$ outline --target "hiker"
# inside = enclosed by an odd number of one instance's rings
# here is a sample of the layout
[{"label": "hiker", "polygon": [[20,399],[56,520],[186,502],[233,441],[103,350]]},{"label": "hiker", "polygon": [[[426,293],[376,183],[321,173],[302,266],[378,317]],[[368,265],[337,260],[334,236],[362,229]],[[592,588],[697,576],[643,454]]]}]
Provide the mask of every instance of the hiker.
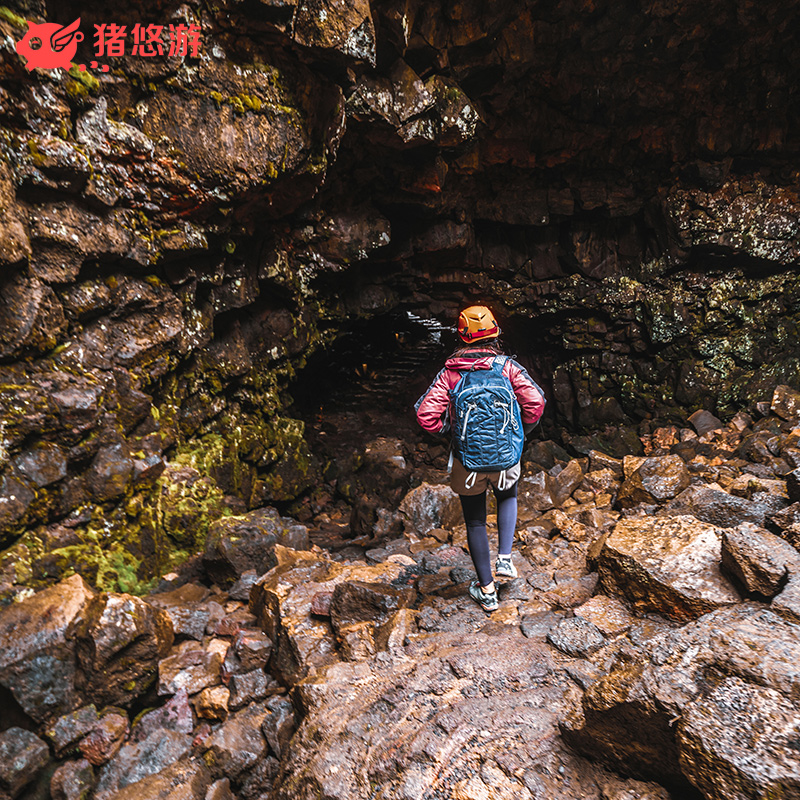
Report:
[{"label": "hiker", "polygon": [[486,524],[486,490],[490,484],[497,502],[498,554],[495,566],[496,576],[513,579],[518,576],[511,555],[517,517],[517,493],[524,437],[540,419],[545,406],[544,394],[522,366],[505,354],[498,340],[501,331],[491,311],[486,306],[471,306],[460,313],[457,328],[458,334],[465,345],[454,352],[416,405],[417,420],[425,430],[439,435],[451,431],[450,485],[460,498],[467,530],[468,547],[478,578],[469,588],[470,594],[487,614],[498,608],[497,592],[492,574]]}]

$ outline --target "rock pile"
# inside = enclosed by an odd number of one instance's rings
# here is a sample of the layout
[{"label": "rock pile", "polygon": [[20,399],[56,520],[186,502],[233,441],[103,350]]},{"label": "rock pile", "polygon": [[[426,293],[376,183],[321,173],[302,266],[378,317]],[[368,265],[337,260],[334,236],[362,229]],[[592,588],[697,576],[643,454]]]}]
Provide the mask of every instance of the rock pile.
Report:
[{"label": "rock pile", "polygon": [[465,593],[473,574],[463,525],[452,512],[453,497],[446,485],[422,483],[408,493],[399,506],[404,532],[380,528],[385,515],[375,513],[375,532],[354,539],[295,524],[268,508],[213,524],[196,580],[172,577],[147,597],[96,591],[77,575],[7,606],[0,613],[0,679],[11,711],[0,735],[0,796],[106,800],[151,797],[163,800],[298,800],[379,797],[383,800],[549,798],[607,800],[794,796],[800,789],[800,553],[796,550],[800,394],[782,386],[759,421],[740,415],[726,425],[694,417],[695,429],[659,428],[642,438],[645,455],[617,460],[595,449],[574,459],[553,443],[533,446],[528,459],[553,460],[522,479],[518,541],[513,555],[520,577],[500,585],[500,610],[487,617]]}]

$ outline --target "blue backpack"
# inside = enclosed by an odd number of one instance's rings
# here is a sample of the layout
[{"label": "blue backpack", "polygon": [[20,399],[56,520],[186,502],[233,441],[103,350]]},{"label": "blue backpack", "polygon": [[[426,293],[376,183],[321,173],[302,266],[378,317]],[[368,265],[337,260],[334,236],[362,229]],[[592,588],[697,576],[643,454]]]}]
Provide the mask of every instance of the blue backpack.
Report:
[{"label": "blue backpack", "polygon": [[452,424],[454,454],[469,471],[493,472],[508,469],[520,461],[524,445],[524,438],[520,408],[510,381],[501,373],[509,357],[497,356],[494,360],[491,369],[471,370],[464,372],[456,385],[450,392],[454,413]]}]

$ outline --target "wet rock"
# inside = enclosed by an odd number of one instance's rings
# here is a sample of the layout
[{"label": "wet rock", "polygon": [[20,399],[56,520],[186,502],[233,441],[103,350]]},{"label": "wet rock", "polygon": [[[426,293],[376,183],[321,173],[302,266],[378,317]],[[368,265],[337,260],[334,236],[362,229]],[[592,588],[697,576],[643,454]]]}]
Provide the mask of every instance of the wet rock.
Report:
[{"label": "wet rock", "polygon": [[773,689],[752,685],[736,677],[725,679],[707,695],[688,705],[684,711],[678,727],[678,742],[682,768],[687,776],[709,800],[731,800],[735,798],[754,797],[789,796],[800,788],[800,757],[797,750],[797,738],[800,731],[800,708]]},{"label": "wet rock", "polygon": [[795,546],[800,542],[800,502],[796,502],[772,514],[768,517],[769,521],[779,533],[785,539]]},{"label": "wet rock", "polygon": [[771,410],[781,418],[790,422],[797,423],[800,419],[800,394],[797,390],[785,385],[780,385],[775,388],[771,403]]},{"label": "wet rock", "polygon": [[47,735],[53,743],[56,755],[60,756],[63,752],[75,744],[95,727],[99,719],[95,705],[88,705],[61,717],[47,730]]},{"label": "wet rock", "polygon": [[67,463],[62,451],[58,446],[52,443],[41,441],[33,448],[21,454],[13,460],[13,464],[36,488],[42,488],[63,479],[67,474]]},{"label": "wet rock", "polygon": [[204,800],[236,800],[235,796],[231,790],[229,779],[224,778],[214,782],[210,787],[209,787],[205,796]]},{"label": "wet rock", "polygon": [[574,609],[574,614],[592,623],[606,636],[613,636],[630,628],[636,620],[625,605],[615,598],[598,595]]},{"label": "wet rock", "polygon": [[39,281],[36,277],[22,271],[5,278],[2,285],[3,304],[0,308],[0,357],[6,358],[42,354],[54,348],[64,336],[67,326],[62,307],[53,289]]},{"label": "wet rock", "polygon": [[335,630],[339,632],[344,628],[357,622],[368,622],[380,624],[386,621],[391,614],[409,605],[416,595],[412,588],[396,588],[386,584],[347,580],[338,584],[333,592],[330,609],[331,621]]},{"label": "wet rock", "polygon": [[703,436],[708,433],[723,428],[723,423],[716,417],[708,411],[704,410],[698,410],[687,418],[694,428],[699,436]]},{"label": "wet rock", "polygon": [[83,757],[94,766],[100,766],[111,760],[119,750],[129,731],[129,722],[127,717],[117,713],[105,713],[94,726],[91,732],[81,740],[79,747]]},{"label": "wet rock", "polygon": [[20,472],[12,468],[0,477],[0,534],[14,530],[24,522],[26,513],[35,499],[35,494],[32,487]]},{"label": "wet rock", "polygon": [[266,755],[267,742],[262,732],[261,727],[269,712],[260,704],[253,703],[246,708],[233,714],[216,730],[204,742],[204,759],[215,774],[235,780],[246,770],[251,768]]},{"label": "wet rock", "polygon": [[205,719],[224,721],[228,717],[229,703],[231,692],[226,686],[217,686],[204,689],[194,697],[193,703],[198,717]]},{"label": "wet rock", "polygon": [[362,563],[345,564],[328,560],[318,554],[306,551],[291,551],[278,545],[275,551],[280,564],[260,579],[251,592],[250,606],[267,636],[274,642],[275,652],[270,663],[273,674],[287,684],[293,683],[313,671],[338,660],[336,642],[329,620],[311,615],[312,600],[321,593],[335,591],[337,585],[346,581],[358,581],[389,584],[397,579],[406,569],[401,565],[389,562],[368,566]]},{"label": "wet rock", "polygon": [[288,744],[296,728],[296,719],[293,705],[285,696],[273,696],[265,704],[268,713],[262,724],[262,730],[272,752],[279,760],[286,753]]},{"label": "wet rock", "polygon": [[551,495],[555,506],[560,507],[572,494],[582,482],[584,475],[584,471],[580,463],[577,459],[573,459],[560,471],[551,484]]},{"label": "wet rock", "polygon": [[705,522],[721,527],[734,527],[743,523],[750,523],[763,526],[767,515],[775,510],[770,504],[753,502],[732,495],[715,485],[699,485],[688,487],[663,508],[663,513],[669,515],[692,515]]},{"label": "wet rock", "polygon": [[[248,630],[237,633],[225,658],[223,668],[226,675],[242,674],[257,669],[263,669],[269,660],[272,650],[272,642],[263,632],[255,630]],[[312,613],[319,613],[312,609]]]},{"label": "wet rock", "polygon": [[75,664],[74,645],[70,636],[72,627],[79,623],[88,610],[94,594],[79,575],[75,575],[24,600],[0,610],[0,640],[6,643],[0,654],[0,683],[9,688],[26,713],[37,721],[43,722],[73,710],[81,704],[80,697],[75,687]]},{"label": "wet rock", "polygon": [[192,736],[169,730],[160,730],[156,729],[142,740],[123,746],[116,757],[99,771],[95,796],[100,800],[112,797],[122,788],[136,784],[146,777],[159,773],[186,755],[191,750]]},{"label": "wet rock", "polygon": [[246,603],[249,600],[250,590],[257,580],[259,576],[255,570],[246,570],[227,592],[229,598],[233,600],[238,600]]},{"label": "wet rock", "polygon": [[87,800],[93,790],[95,783],[94,771],[90,763],[85,759],[80,759],[76,761],[68,761],[57,768],[52,777],[50,785],[52,800]]},{"label": "wet rock", "polygon": [[262,508],[241,517],[229,517],[217,521],[210,526],[203,557],[203,563],[210,577],[221,585],[231,585],[246,572],[252,570],[261,576],[275,565],[274,548],[276,544],[296,549],[307,549],[310,545],[307,529],[290,518],[281,517],[274,508]]},{"label": "wet rock", "polygon": [[133,461],[128,454],[126,445],[122,442],[99,450],[85,476],[86,486],[94,500],[101,502],[117,498],[124,494],[133,475]]},{"label": "wet rock", "polygon": [[660,613],[675,619],[691,619],[721,606],[737,603],[740,597],[720,571],[721,537],[716,527],[687,516],[662,518],[627,519],[619,522],[606,540],[599,557],[600,581],[609,593],[619,595],[631,601],[635,608]]},{"label": "wet rock", "polygon": [[221,682],[221,669],[223,657],[219,652],[206,649],[199,643],[188,640],[176,646],[169,656],[160,661],[158,665],[158,691],[159,695],[174,694],[183,689],[190,695],[196,694],[206,687],[217,685]]},{"label": "wet rock", "polygon": [[191,758],[182,758],[154,774],[149,774],[134,783],[130,783],[109,794],[96,793],[97,800],[141,800],[145,798],[156,800],[204,800],[207,791],[212,782],[212,776],[202,760]]},{"label": "wet rock", "polygon": [[229,682],[230,696],[228,705],[231,710],[237,710],[256,700],[262,700],[268,694],[268,679],[263,669],[254,669],[249,672],[236,674],[231,677]]},{"label": "wet rock", "polygon": [[559,650],[568,655],[575,658],[585,658],[603,646],[606,640],[602,633],[593,623],[582,617],[578,616],[561,620],[547,635],[547,641]]},{"label": "wet rock", "polygon": [[590,450],[588,453],[590,464],[590,470],[594,471],[606,469],[610,470],[621,479],[624,475],[624,469],[622,460],[613,457],[597,450]]},{"label": "wet rock", "polygon": [[13,797],[19,796],[25,786],[31,782],[49,761],[49,747],[33,733],[18,727],[12,727],[0,734],[0,788]]},{"label": "wet rock", "polygon": [[[683,770],[683,746],[676,734],[680,726],[674,724],[695,701],[702,702],[721,683],[713,677],[722,675],[773,690],[786,698],[794,697],[800,680],[796,660],[799,653],[797,635],[800,628],[756,603],[746,603],[714,611],[683,627],[659,633],[644,643],[645,652],[631,654],[617,663],[609,673],[589,686],[584,696],[582,713],[562,725],[566,739],[581,751],[613,764],[627,773],[643,778],[649,776],[677,787],[689,785]],[[727,741],[747,741],[751,732],[748,721],[741,716],[723,715],[719,724],[730,723]],[[767,662],[761,657],[766,646],[775,658]]]},{"label": "wet rock", "polygon": [[624,508],[633,506],[639,503],[660,503],[673,498],[689,486],[689,473],[685,463],[678,455],[643,458],[629,456],[624,458],[625,472],[625,479],[619,491],[618,502]]},{"label": "wet rock", "polygon": [[193,721],[191,709],[188,702],[188,696],[186,690],[180,690],[162,706],[146,713],[139,718],[134,727],[131,736],[131,742],[135,743],[143,740],[156,731],[167,730],[185,734],[191,733],[193,729]]},{"label": "wet rock", "polygon": [[404,498],[398,509],[405,519],[405,526],[406,532],[421,536],[436,528],[453,528],[460,520],[461,511],[458,496],[446,485],[424,483],[410,491]]},{"label": "wet rock", "polygon": [[207,595],[207,590],[195,584],[186,584],[172,591],[148,596],[147,601],[150,605],[163,609],[169,618],[176,636],[183,636],[201,641],[210,617],[209,607],[201,602]]},{"label": "wet rock", "polygon": [[770,608],[788,620],[794,622],[800,622],[800,581],[793,575],[789,580],[783,590],[773,598]]},{"label": "wet rock", "polygon": [[77,651],[84,691],[98,703],[127,705],[147,686],[154,681],[158,667],[158,659],[166,655],[173,641],[172,627],[167,613],[151,606],[139,598],[124,594],[119,595],[103,593],[93,600],[84,619],[76,630]]},{"label": "wet rock", "polygon": [[800,569],[800,554],[796,549],[780,538],[757,526],[746,523],[732,529],[722,529],[722,567],[742,584],[748,592],[755,592],[767,597],[772,597],[782,588],[790,572],[797,573]]}]

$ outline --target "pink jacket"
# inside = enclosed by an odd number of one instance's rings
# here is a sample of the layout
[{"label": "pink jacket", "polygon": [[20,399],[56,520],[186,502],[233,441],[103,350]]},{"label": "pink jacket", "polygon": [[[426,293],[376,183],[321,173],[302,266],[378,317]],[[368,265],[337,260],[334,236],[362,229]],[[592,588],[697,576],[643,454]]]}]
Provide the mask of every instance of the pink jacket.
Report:
[{"label": "pink jacket", "polygon": [[[455,387],[462,374],[457,370],[480,369],[490,369],[496,354],[488,354],[477,358],[466,355],[449,358],[428,389],[418,401],[416,405],[416,413],[419,424],[426,430],[433,433],[445,433],[449,428],[450,408],[451,404],[449,392]],[[546,402],[542,390],[531,378],[526,370],[510,357],[503,367],[503,373],[509,380],[520,405],[522,421],[524,425],[536,423],[542,415]],[[472,352],[476,354],[486,352],[477,346]]]}]

